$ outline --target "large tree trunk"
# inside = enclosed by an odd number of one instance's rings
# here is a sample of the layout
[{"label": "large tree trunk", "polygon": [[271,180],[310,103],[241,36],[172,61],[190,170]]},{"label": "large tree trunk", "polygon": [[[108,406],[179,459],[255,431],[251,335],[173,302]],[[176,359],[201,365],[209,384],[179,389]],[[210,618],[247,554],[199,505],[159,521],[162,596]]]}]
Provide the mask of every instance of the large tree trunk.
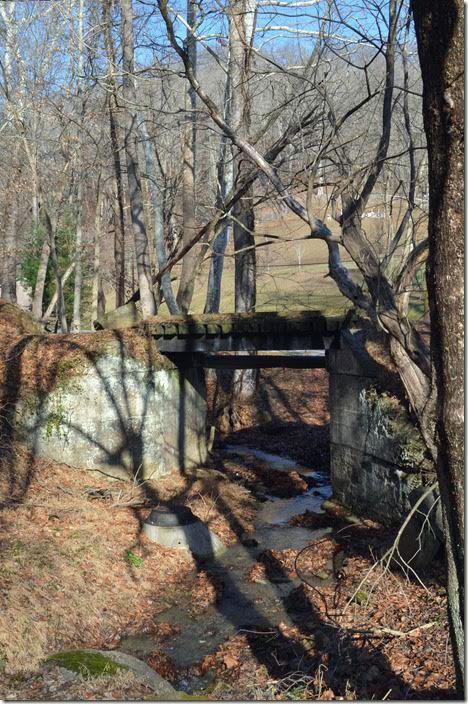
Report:
[{"label": "large tree trunk", "polygon": [[412,4],[423,80],[423,111],[429,158],[429,253],[427,281],[431,316],[431,348],[433,364],[433,382],[437,388],[436,425],[436,443],[438,451],[438,476],[444,512],[448,574],[448,590],[449,616],[459,695],[464,696],[464,313],[464,217],[463,213],[464,163],[464,0],[413,0]]},{"label": "large tree trunk", "polygon": [[56,228],[49,215],[46,209],[44,207],[43,211],[47,233],[49,244],[50,256],[55,277],[57,293],[57,315],[61,332],[66,333],[68,332],[68,325],[66,317],[65,305],[63,291],[62,278],[59,269],[55,241],[55,234]]},{"label": "large tree trunk", "polygon": [[83,38],[84,0],[80,0],[78,22],[78,55],[77,78],[77,98],[79,114],[79,121],[77,139],[77,148],[78,152],[77,161],[77,173],[78,185],[76,215],[75,260],[73,314],[71,330],[77,333],[81,328],[81,305],[82,283],[83,279],[82,270],[83,224],[83,183],[84,179],[82,159],[83,155],[83,131],[85,112],[85,103],[82,88],[82,78],[84,65]]},{"label": "large tree trunk", "polygon": [[[52,315],[57,304],[58,296],[57,285],[54,292],[54,293],[46,310],[43,316],[43,319],[46,320]],[[67,269],[61,278],[62,287],[64,287],[66,283],[75,269],[75,262],[72,262]]]},{"label": "large tree trunk", "polygon": [[101,242],[104,197],[102,193],[99,193],[96,205],[94,237],[94,252],[92,296],[92,322],[100,318],[105,313],[105,305],[104,296],[102,288],[101,263],[101,250],[100,246]]},{"label": "large tree trunk", "polygon": [[71,330],[75,332],[79,332],[81,328],[81,302],[82,282],[83,278],[82,273],[82,249],[83,245],[82,228],[83,210],[82,206],[83,190],[83,186],[80,175],[80,181],[77,194],[76,223],[75,246],[75,266],[74,287],[73,314]]},{"label": "large tree trunk", "polygon": [[[196,93],[188,83],[185,108],[186,114],[183,130],[182,163],[183,161],[182,182],[183,236],[183,245],[188,244],[196,233],[195,173],[196,163]],[[182,262],[182,269],[177,296],[177,304],[184,313],[188,311],[192,300],[197,270],[196,265],[197,254],[196,249],[192,248],[185,255]],[[195,36],[187,29],[185,46],[192,71],[196,76],[196,64],[197,50]],[[187,0],[187,22],[190,27],[194,27],[196,20],[196,4],[194,0]]]},{"label": "large tree trunk", "polygon": [[138,161],[137,139],[137,99],[134,78],[134,53],[133,20],[131,0],[121,0],[121,35],[124,73],[123,80],[123,89],[125,104],[125,148],[130,207],[135,247],[135,253],[138,281],[140,292],[143,316],[147,317],[155,314],[156,310],[155,298],[153,292],[148,239],[144,221],[143,201]]}]

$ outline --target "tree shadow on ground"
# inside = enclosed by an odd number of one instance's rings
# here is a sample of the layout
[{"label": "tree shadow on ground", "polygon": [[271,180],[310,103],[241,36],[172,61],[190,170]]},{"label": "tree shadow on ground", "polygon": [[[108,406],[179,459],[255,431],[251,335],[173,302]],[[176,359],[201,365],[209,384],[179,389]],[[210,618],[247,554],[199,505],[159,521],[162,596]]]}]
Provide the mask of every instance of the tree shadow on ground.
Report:
[{"label": "tree shadow on ground", "polygon": [[[226,589],[246,605],[245,612],[234,619],[221,600],[216,607],[225,618],[233,620],[233,625],[245,633],[251,650],[257,662],[265,666],[270,677],[281,678],[294,671],[313,673],[323,664],[327,669],[324,674],[325,682],[338,694],[346,691],[343,677],[347,679],[360,699],[369,693],[369,684],[356,675],[356,662],[374,662],[388,684],[407,697],[418,699],[418,693],[409,689],[391,669],[384,656],[373,650],[369,638],[361,648],[347,632],[337,634],[310,606],[302,605],[299,592],[293,596],[292,613],[297,616],[300,638],[293,638],[282,632],[274,622],[259,611],[253,601],[243,595],[238,583],[216,558],[209,562],[195,557],[197,572],[212,570],[223,577]],[[33,367],[26,372],[41,378],[47,375],[47,383],[52,389],[60,370],[58,365],[47,366],[47,348],[57,349],[57,343],[63,342],[62,353],[66,349],[83,353],[100,377],[108,403],[114,407],[120,439],[117,447],[107,447],[100,443],[99,449],[107,455],[110,465],[121,465],[129,470],[129,478],[136,480],[143,461],[143,445],[142,428],[149,409],[151,384],[148,382],[148,394],[144,394],[141,414],[135,426],[131,411],[125,367],[121,363],[119,384],[123,403],[117,401],[114,389],[102,376],[97,357],[71,337],[58,336],[54,338],[43,337],[41,342],[43,355],[37,353]],[[13,451],[15,442],[14,423],[16,408],[21,396],[21,380],[24,373],[23,362],[25,351],[37,342],[37,336],[28,336],[17,341],[6,360],[7,397],[4,413],[4,456],[9,498],[19,503],[25,499],[31,482],[38,445],[33,441],[28,467],[21,478],[16,473]],[[279,579],[288,580],[288,575],[279,561],[272,560],[267,567],[267,577],[274,588]],[[244,528],[220,496],[219,507],[235,534],[240,536]],[[155,486],[145,482],[142,486],[145,499],[149,507],[163,504]],[[181,472],[186,480],[183,490],[171,498],[171,503],[185,503],[192,481],[182,461]],[[178,452],[184,457],[186,439],[183,421],[177,433]],[[313,634],[318,639],[319,645],[312,656],[304,641]],[[111,337],[118,342],[121,360],[125,354],[121,334],[114,330]],[[185,420],[184,383],[182,379],[180,391],[181,395],[180,418]],[[144,354],[150,375],[152,370],[152,354],[149,346]],[[266,639],[253,632],[260,627],[271,635]],[[440,692],[429,693],[425,690],[423,698],[435,698]],[[143,519],[140,512],[134,509],[139,521],[141,534]],[[45,402],[45,394],[39,401],[39,417]],[[34,429],[38,436],[41,426],[39,422]],[[130,464],[122,458],[130,453]],[[84,435],[90,435],[85,429],[77,429]],[[63,358],[60,354],[56,363]]]}]

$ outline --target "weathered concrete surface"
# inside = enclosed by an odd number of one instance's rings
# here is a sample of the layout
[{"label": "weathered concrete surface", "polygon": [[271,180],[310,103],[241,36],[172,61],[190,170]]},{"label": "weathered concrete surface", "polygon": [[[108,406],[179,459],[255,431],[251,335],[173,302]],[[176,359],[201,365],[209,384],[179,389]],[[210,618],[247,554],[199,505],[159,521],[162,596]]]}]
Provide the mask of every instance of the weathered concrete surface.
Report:
[{"label": "weathered concrete surface", "polygon": [[[17,437],[37,455],[76,467],[98,470],[115,477],[158,478],[176,469],[202,464],[206,459],[206,397],[203,372],[187,369],[181,370],[157,353],[134,357],[130,354],[122,338],[108,341],[98,353],[89,354],[86,349],[77,349],[76,356],[63,363],[60,375],[55,372],[53,385],[46,390],[23,392],[15,403],[14,421]],[[63,346],[73,344],[75,336],[63,336]],[[75,339],[91,338],[93,334]],[[40,344],[36,353],[41,354]],[[108,333],[93,333],[98,336]]]},{"label": "weathered concrete surface", "polygon": [[331,480],[334,498],[357,512],[385,523],[401,522],[410,509],[409,495],[415,486],[424,483],[423,477],[431,468],[425,456],[425,447],[419,432],[412,423],[404,406],[392,392],[381,391],[385,386],[384,375],[372,359],[367,362],[348,349],[334,349],[327,352],[327,364],[330,374],[330,394]]},{"label": "weathered concrete surface", "polygon": [[196,522],[182,526],[175,526],[169,527],[152,525],[148,523],[143,524],[142,532],[152,541],[164,546],[177,549],[187,550],[197,557],[205,559],[214,557],[224,552],[226,548],[220,539],[201,521],[197,520]]}]

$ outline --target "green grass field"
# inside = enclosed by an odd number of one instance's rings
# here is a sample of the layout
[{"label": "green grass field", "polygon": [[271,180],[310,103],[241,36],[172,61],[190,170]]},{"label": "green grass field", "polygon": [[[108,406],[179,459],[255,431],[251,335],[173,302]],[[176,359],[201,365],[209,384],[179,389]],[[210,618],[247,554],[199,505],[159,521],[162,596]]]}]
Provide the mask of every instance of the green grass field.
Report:
[{"label": "green grass field", "polygon": [[[306,223],[290,213],[278,215],[271,219],[271,211],[265,210],[264,217],[260,217],[256,227],[256,242],[261,245],[268,241],[268,246],[261,246],[257,250],[257,311],[279,311],[309,309],[318,309],[331,314],[341,314],[351,307],[350,301],[341,295],[336,284],[328,275],[328,248],[322,240],[307,239],[308,229]],[[231,241],[226,254],[222,285],[220,312],[226,313],[234,311],[234,261]],[[197,279],[190,312],[202,313],[205,305],[209,266],[209,259],[207,258]],[[364,223],[366,234],[376,251],[385,251],[385,224],[381,218],[366,218]],[[420,288],[412,298],[410,317],[417,318],[424,313],[426,305],[424,291]],[[354,277],[360,276],[346,251],[342,249],[342,260]],[[338,234],[338,225],[327,217],[323,202],[317,214],[324,218],[332,231]],[[180,274],[181,266],[176,264],[171,274],[177,278]],[[163,303],[159,311],[163,316],[169,312]],[[112,309],[113,296],[110,292],[108,310]],[[175,293],[179,284],[176,279],[173,283]],[[268,235],[281,239],[267,240]]]}]

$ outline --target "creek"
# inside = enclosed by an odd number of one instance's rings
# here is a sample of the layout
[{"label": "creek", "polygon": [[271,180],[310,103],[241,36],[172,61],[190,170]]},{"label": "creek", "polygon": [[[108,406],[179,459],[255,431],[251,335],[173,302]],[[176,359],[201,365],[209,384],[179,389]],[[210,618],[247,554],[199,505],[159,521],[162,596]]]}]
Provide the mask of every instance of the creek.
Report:
[{"label": "creek", "polygon": [[[226,445],[219,451],[227,457],[235,457],[248,467],[249,457],[254,457],[271,469],[282,472],[296,471],[306,480],[308,487],[302,494],[288,498],[278,498],[266,493],[253,492],[260,501],[260,507],[255,520],[255,532],[243,540],[236,543],[215,558],[203,561],[196,567],[222,579],[223,589],[218,601],[200,613],[191,613],[190,604],[175,595],[174,604],[157,616],[157,620],[180,628],[179,633],[162,644],[148,633],[128,636],[121,641],[118,649],[143,659],[156,649],[162,649],[177,667],[183,670],[200,661],[203,657],[216,651],[219,645],[235,634],[248,629],[272,629],[281,623],[291,627],[294,623],[294,615],[288,602],[288,594],[302,584],[299,579],[274,570],[264,579],[253,582],[246,579],[248,573],[258,562],[257,557],[266,550],[302,549],[332,531],[331,526],[315,530],[289,525],[288,521],[294,516],[310,511],[322,514],[321,503],[331,495],[329,474],[301,465],[293,460],[249,447],[237,445]],[[188,692],[203,689],[203,678],[186,678],[177,685]]]}]

